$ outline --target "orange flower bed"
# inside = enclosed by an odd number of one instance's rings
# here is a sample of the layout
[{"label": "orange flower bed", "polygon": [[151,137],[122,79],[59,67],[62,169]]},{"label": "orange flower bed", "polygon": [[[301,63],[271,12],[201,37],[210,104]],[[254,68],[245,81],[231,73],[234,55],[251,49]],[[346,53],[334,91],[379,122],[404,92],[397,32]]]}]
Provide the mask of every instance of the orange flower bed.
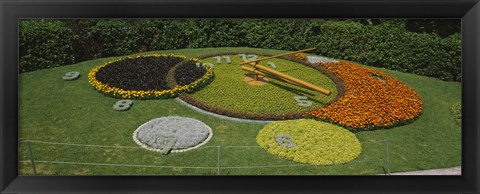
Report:
[{"label": "orange flower bed", "polygon": [[295,53],[287,55],[289,56],[303,60],[307,60],[307,56],[305,54],[301,53]]},{"label": "orange flower bed", "polygon": [[343,61],[335,63],[331,62],[317,63],[337,75],[344,83],[344,95],[339,100],[328,106],[314,111],[310,111],[305,114],[312,116],[317,119],[341,125],[353,131],[368,130],[393,127],[411,122],[420,116],[423,107],[423,103],[420,96],[414,90],[392,76],[348,62]]}]

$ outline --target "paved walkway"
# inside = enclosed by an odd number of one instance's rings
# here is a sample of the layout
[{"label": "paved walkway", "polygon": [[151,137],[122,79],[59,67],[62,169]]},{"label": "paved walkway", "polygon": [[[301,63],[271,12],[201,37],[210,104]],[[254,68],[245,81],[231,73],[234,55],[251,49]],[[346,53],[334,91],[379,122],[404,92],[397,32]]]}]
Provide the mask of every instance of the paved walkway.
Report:
[{"label": "paved walkway", "polygon": [[425,170],[419,171],[403,172],[395,173],[391,173],[391,175],[461,175],[461,167],[454,167],[450,168],[438,169]]}]

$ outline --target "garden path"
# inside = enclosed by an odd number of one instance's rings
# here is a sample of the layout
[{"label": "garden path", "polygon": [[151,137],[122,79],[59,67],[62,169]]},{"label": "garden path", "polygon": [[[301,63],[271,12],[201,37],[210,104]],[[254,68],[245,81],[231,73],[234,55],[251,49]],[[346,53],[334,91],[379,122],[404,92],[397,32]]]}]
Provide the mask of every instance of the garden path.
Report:
[{"label": "garden path", "polygon": [[403,172],[395,173],[391,173],[391,175],[461,175],[461,167],[453,167],[451,168],[436,169],[417,171]]}]

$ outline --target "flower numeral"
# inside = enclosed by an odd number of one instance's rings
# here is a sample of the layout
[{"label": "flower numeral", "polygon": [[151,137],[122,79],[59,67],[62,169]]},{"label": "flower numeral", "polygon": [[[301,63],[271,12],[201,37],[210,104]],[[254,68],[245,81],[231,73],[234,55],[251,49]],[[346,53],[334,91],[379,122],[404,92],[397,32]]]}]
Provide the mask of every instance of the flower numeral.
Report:
[{"label": "flower numeral", "polygon": [[113,106],[113,109],[117,111],[124,111],[129,109],[133,103],[133,101],[131,100],[121,100],[117,101]]},{"label": "flower numeral", "polygon": [[210,66],[212,68],[215,66],[211,63],[196,63],[196,65],[198,68],[203,67],[201,68],[205,68],[206,65]]},{"label": "flower numeral", "polygon": [[293,140],[291,136],[286,134],[278,134],[274,136],[277,144],[282,147],[291,148],[297,146],[297,145]]},{"label": "flower numeral", "polygon": [[226,60],[224,61],[228,64],[231,64],[231,60],[230,56],[214,56],[216,57],[212,57],[216,59],[217,64],[221,64],[222,62],[222,58]]},{"label": "flower numeral", "polygon": [[250,61],[256,60],[258,57],[257,55],[253,54],[245,55],[247,54],[239,54],[239,56],[243,59],[241,60],[246,61],[248,59]]},{"label": "flower numeral", "polygon": [[155,148],[160,149],[161,149],[162,154],[168,154],[173,148],[177,140],[177,138],[173,136],[174,137],[166,137],[162,135],[160,135],[160,136],[156,138],[155,143]]},{"label": "flower numeral", "polygon": [[78,78],[79,78],[80,74],[79,72],[73,71],[74,72],[69,72],[65,73],[65,74],[62,78],[67,81],[74,80]]},{"label": "flower numeral", "polygon": [[268,66],[269,65],[274,69],[276,69],[276,65],[272,62],[267,62]]},{"label": "flower numeral", "polygon": [[297,102],[298,105],[304,107],[310,107],[312,104],[312,102],[308,100],[308,97],[304,96],[295,96],[294,98]]}]

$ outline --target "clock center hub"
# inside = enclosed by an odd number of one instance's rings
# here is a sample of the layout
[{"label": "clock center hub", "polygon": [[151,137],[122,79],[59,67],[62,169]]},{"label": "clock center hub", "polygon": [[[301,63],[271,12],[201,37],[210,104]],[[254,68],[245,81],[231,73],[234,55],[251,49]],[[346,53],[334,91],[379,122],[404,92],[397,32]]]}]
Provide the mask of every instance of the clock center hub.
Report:
[{"label": "clock center hub", "polygon": [[260,75],[258,75],[258,79],[256,81],[253,74],[249,75],[247,75],[244,77],[244,81],[250,85],[255,86],[261,86],[266,84],[269,80],[268,78]]}]

